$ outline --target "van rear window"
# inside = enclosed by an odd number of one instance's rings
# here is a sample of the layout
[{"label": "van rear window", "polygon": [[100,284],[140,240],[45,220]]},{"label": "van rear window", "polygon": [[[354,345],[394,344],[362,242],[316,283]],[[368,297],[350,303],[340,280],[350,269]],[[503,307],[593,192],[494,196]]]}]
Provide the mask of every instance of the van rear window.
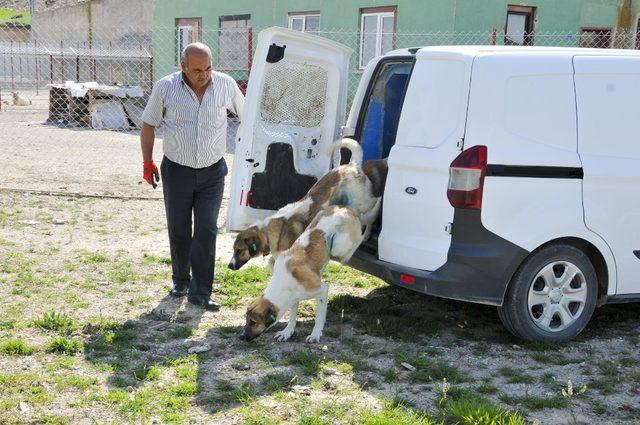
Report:
[{"label": "van rear window", "polygon": [[395,141],[402,104],[414,61],[413,57],[383,59],[379,64],[371,80],[360,115],[356,136],[363,148],[363,160],[386,158]]}]

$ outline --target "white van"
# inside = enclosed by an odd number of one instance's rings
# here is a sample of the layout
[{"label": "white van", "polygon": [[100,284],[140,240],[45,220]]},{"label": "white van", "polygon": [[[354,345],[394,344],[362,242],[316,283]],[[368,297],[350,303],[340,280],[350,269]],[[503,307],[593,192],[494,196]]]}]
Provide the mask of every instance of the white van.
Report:
[{"label": "white van", "polygon": [[345,112],[350,49],[332,41],[276,27],[261,32],[249,84],[243,122],[239,130],[232,179],[229,226],[234,231],[303,196],[311,185],[330,168],[331,160],[325,147],[342,135],[354,137],[364,147],[365,159],[388,158],[389,172],[384,193],[381,221],[377,234],[358,250],[350,265],[408,289],[447,298],[495,305],[506,328],[523,339],[545,341],[566,341],[576,336],[588,323],[596,306],[606,303],[640,301],[640,114],[640,53],[636,51],[532,47],[454,46],[399,49],[373,61],[365,68],[344,128],[340,128]]}]

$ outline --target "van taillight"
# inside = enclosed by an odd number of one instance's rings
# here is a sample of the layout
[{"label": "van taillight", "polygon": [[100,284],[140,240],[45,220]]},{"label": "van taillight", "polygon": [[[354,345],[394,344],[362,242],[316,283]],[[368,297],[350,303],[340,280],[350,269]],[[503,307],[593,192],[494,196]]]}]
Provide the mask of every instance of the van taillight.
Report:
[{"label": "van taillight", "polygon": [[484,179],[486,170],[487,160],[487,147],[481,145],[474,146],[462,152],[450,165],[447,195],[450,203],[454,208],[475,209],[481,209]]}]

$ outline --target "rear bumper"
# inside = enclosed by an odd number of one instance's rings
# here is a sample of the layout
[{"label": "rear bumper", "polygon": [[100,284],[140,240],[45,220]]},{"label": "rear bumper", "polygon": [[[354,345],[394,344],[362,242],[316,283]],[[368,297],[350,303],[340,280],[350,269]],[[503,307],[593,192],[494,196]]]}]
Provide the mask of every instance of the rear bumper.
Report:
[{"label": "rear bumper", "polygon": [[[482,293],[474,282],[471,274],[461,279],[460,273],[456,275],[452,273],[443,273],[442,269],[430,272],[402,266],[377,259],[375,255],[359,248],[349,262],[349,266],[378,277],[389,283],[422,293],[435,296],[452,299],[494,305],[498,306],[502,304],[502,295],[498,296],[496,294]],[[414,279],[413,283],[409,283],[406,278],[402,280],[401,275],[409,276]]]},{"label": "rear bumper", "polygon": [[529,252],[490,232],[481,225],[480,218],[480,211],[468,210],[456,210],[455,214],[451,245],[449,249],[446,263],[435,271],[420,270],[383,261],[377,258],[377,250],[366,246],[359,248],[349,262],[352,267],[378,277],[390,283],[429,295],[458,300],[499,306],[502,305],[507,286],[517,268],[527,256]]}]

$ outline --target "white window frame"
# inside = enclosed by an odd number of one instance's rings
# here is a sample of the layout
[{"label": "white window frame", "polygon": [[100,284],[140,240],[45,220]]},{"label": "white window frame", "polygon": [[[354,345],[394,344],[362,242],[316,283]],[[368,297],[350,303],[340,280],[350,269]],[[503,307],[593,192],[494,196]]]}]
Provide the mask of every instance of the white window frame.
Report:
[{"label": "white window frame", "polygon": [[[177,63],[180,64],[181,60],[181,54],[183,50],[186,45],[190,44],[191,34],[193,30],[191,25],[179,25],[177,28],[178,33],[177,42],[177,52],[178,58]],[[183,39],[183,30],[185,37]]]},{"label": "white window frame", "polygon": [[[290,12],[288,16],[288,28],[293,30],[293,21],[296,19],[302,19],[302,28],[301,32],[308,32],[306,28],[306,22],[308,17],[318,17],[318,32],[320,27],[320,19],[321,15],[318,13]],[[310,32],[311,34],[316,33],[314,32]]]},{"label": "white window frame", "polygon": [[[394,30],[393,32],[394,38],[396,33],[396,13],[392,11],[387,11],[383,12],[361,12],[360,29],[359,56],[359,69],[362,70],[366,67],[367,63],[363,63],[363,56],[364,50],[363,46],[365,33],[364,32],[364,21],[365,17],[373,16],[377,16],[377,27],[376,36],[375,57],[382,55],[382,20],[386,17],[392,17],[394,20]],[[395,49],[395,42],[394,47]]]},{"label": "white window frame", "polygon": [[[201,40],[201,34],[202,18],[198,17],[192,17],[190,18],[176,18],[176,40],[175,38],[176,46],[176,51],[175,60],[176,66],[180,67],[181,58],[181,54],[184,47],[189,44]],[[183,38],[183,31],[185,36]]]}]

